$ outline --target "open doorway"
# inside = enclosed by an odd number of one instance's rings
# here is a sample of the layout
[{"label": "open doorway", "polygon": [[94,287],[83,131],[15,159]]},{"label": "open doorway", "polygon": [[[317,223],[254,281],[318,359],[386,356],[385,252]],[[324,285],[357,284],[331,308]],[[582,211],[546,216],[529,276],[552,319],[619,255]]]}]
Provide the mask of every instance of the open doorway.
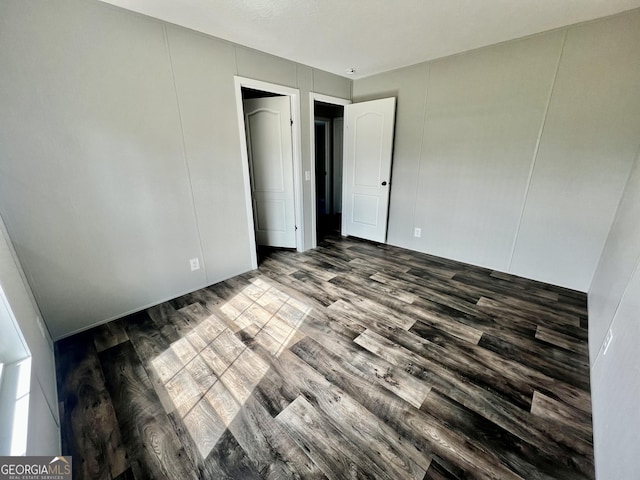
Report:
[{"label": "open doorway", "polygon": [[340,235],[341,231],[342,199],[342,163],[344,112],[344,106],[326,103],[316,100],[314,104],[314,124],[315,182],[316,199],[315,203],[316,215],[316,243],[321,242],[326,236]]},{"label": "open doorway", "polygon": [[255,234],[259,263],[269,250],[275,248],[283,248],[288,249],[296,247],[296,233],[293,164],[293,152],[291,128],[291,107],[289,98],[284,95],[242,87],[242,95],[247,149]]},{"label": "open doorway", "polygon": [[[315,93],[310,93],[311,130],[310,128],[312,163],[312,198],[316,208],[312,209],[312,247],[316,247],[318,239],[317,229],[324,213],[335,214],[337,209],[332,210],[329,204],[333,198],[328,192],[328,181],[329,170],[326,166],[326,151],[331,147],[321,147],[327,144],[325,136],[316,143],[316,124],[318,128],[318,136],[322,137],[326,118],[332,115],[325,113],[322,118],[322,103],[342,107],[343,115],[342,142],[344,146],[337,149],[342,153],[342,168],[333,166],[334,172],[339,170],[342,174],[342,179],[333,181],[332,196],[341,191],[339,208],[342,219],[339,234],[343,236],[352,236],[382,243],[386,243],[392,154],[396,98],[392,97],[352,104],[347,100]],[[342,184],[340,190],[336,189],[338,181]],[[318,236],[324,236],[321,228]]]},{"label": "open doorway", "polygon": [[340,219],[342,214],[343,177],[342,160],[343,152],[344,118],[345,106],[351,104],[351,100],[311,92],[309,96],[310,108],[310,132],[312,160],[311,164],[313,208],[312,213],[312,248],[316,247],[319,241],[330,235],[342,235]]},{"label": "open doorway", "polygon": [[247,201],[249,228],[253,234],[252,263],[257,268],[260,248],[294,248],[301,252],[304,248],[302,230],[301,191],[301,160],[299,120],[299,90],[246,78],[236,77],[236,95],[239,123],[242,140],[243,171],[245,178],[245,194]]}]

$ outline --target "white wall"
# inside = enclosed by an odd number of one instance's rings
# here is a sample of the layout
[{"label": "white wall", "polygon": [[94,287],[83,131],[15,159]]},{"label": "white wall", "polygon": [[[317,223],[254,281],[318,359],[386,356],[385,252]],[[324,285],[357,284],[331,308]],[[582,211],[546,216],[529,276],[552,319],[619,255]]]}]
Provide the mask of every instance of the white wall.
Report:
[{"label": "white wall", "polygon": [[[599,264],[589,294],[589,340],[591,363],[591,385],[594,431],[594,443],[597,479],[627,479],[636,478],[640,469],[640,460],[637,455],[638,435],[640,431],[640,411],[637,406],[640,395],[640,358],[638,354],[638,340],[640,336],[640,158],[638,158],[627,185]],[[605,356],[602,346],[605,335],[610,328],[613,333],[613,339]]]},{"label": "white wall", "polygon": [[[640,326],[640,161],[637,157],[640,145],[640,9],[632,12],[355,81],[353,87],[354,102],[396,95],[398,103],[389,227],[389,243],[589,292],[589,334],[596,470],[598,479],[635,479],[640,468],[636,449],[640,420],[637,406],[640,395],[640,362],[637,351]],[[606,356],[600,349],[609,327],[615,336]],[[413,237],[413,227],[422,227],[422,238]]]},{"label": "white wall", "polygon": [[589,291],[589,340],[591,365],[594,364],[600,353],[601,345],[623,297],[640,259],[640,160],[637,159],[628,181],[614,221]]},{"label": "white wall", "polygon": [[[353,87],[353,101],[396,96],[398,101],[388,240],[392,244],[503,271],[587,292],[635,155],[640,127],[640,64],[636,59],[640,40],[640,9],[629,13],[486,48],[355,81]],[[422,238],[413,237],[414,227],[422,228]]]},{"label": "white wall", "polygon": [[533,174],[512,265],[513,271],[519,274],[577,288],[584,291],[589,288],[617,206],[640,141],[640,63],[637,58],[640,45],[640,9],[631,13],[569,29]]},{"label": "white wall", "polygon": [[[301,92],[303,145],[303,169],[310,170],[308,95],[310,91],[349,98],[352,81],[92,0],[68,0],[53,2],[28,2],[9,0],[0,3],[0,198],[0,210],[53,338],[59,338],[251,269],[251,259],[234,91],[234,74],[299,88]],[[312,204],[308,181],[304,186],[304,208],[309,220]],[[191,273],[188,260],[197,256],[203,269]],[[309,225],[304,225],[306,247],[312,243]]]},{"label": "white wall", "polygon": [[[0,286],[5,295],[23,338],[31,355],[31,381],[29,401],[29,419],[27,435],[27,455],[56,455],[61,453],[53,346],[48,333],[42,325],[38,325],[40,314],[9,239],[3,222],[0,217]],[[0,334],[7,335],[3,330]],[[3,425],[4,430],[9,426]]]}]

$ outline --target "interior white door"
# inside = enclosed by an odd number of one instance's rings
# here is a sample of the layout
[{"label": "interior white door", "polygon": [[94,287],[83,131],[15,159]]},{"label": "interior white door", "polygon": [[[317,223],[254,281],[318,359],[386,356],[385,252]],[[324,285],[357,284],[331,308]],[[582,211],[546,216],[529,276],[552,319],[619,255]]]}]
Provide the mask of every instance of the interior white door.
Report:
[{"label": "interior white door", "polygon": [[290,99],[286,96],[271,97],[243,100],[248,155],[249,159],[256,240],[258,245],[292,248],[296,248],[294,191],[293,174],[293,158]]},{"label": "interior white door", "polygon": [[395,117],[395,97],[378,100],[352,104],[345,106],[344,152],[343,163],[343,199],[342,234],[382,242],[386,240],[394,125]]}]

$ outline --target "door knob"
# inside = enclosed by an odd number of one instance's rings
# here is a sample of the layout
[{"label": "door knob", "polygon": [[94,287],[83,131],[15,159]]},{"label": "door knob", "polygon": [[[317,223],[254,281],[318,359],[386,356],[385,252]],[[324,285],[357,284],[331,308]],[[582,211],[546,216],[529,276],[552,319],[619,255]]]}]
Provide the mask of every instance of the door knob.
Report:
[{"label": "door knob", "polygon": [[384,180],[381,185],[384,186],[388,185],[387,184],[386,180],[385,182]]}]

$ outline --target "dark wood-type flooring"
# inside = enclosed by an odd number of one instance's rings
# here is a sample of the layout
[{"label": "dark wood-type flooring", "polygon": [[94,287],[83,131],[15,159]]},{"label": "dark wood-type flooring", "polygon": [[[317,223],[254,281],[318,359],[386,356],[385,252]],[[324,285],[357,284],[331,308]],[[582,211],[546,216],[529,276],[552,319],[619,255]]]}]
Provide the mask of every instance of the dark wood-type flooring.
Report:
[{"label": "dark wood-type flooring", "polygon": [[310,252],[271,251],[259,269],[61,341],[55,345],[64,455],[73,455],[75,478],[161,479],[356,478],[397,479],[594,479],[587,336],[586,298],[584,294],[389,246],[333,237]]}]

